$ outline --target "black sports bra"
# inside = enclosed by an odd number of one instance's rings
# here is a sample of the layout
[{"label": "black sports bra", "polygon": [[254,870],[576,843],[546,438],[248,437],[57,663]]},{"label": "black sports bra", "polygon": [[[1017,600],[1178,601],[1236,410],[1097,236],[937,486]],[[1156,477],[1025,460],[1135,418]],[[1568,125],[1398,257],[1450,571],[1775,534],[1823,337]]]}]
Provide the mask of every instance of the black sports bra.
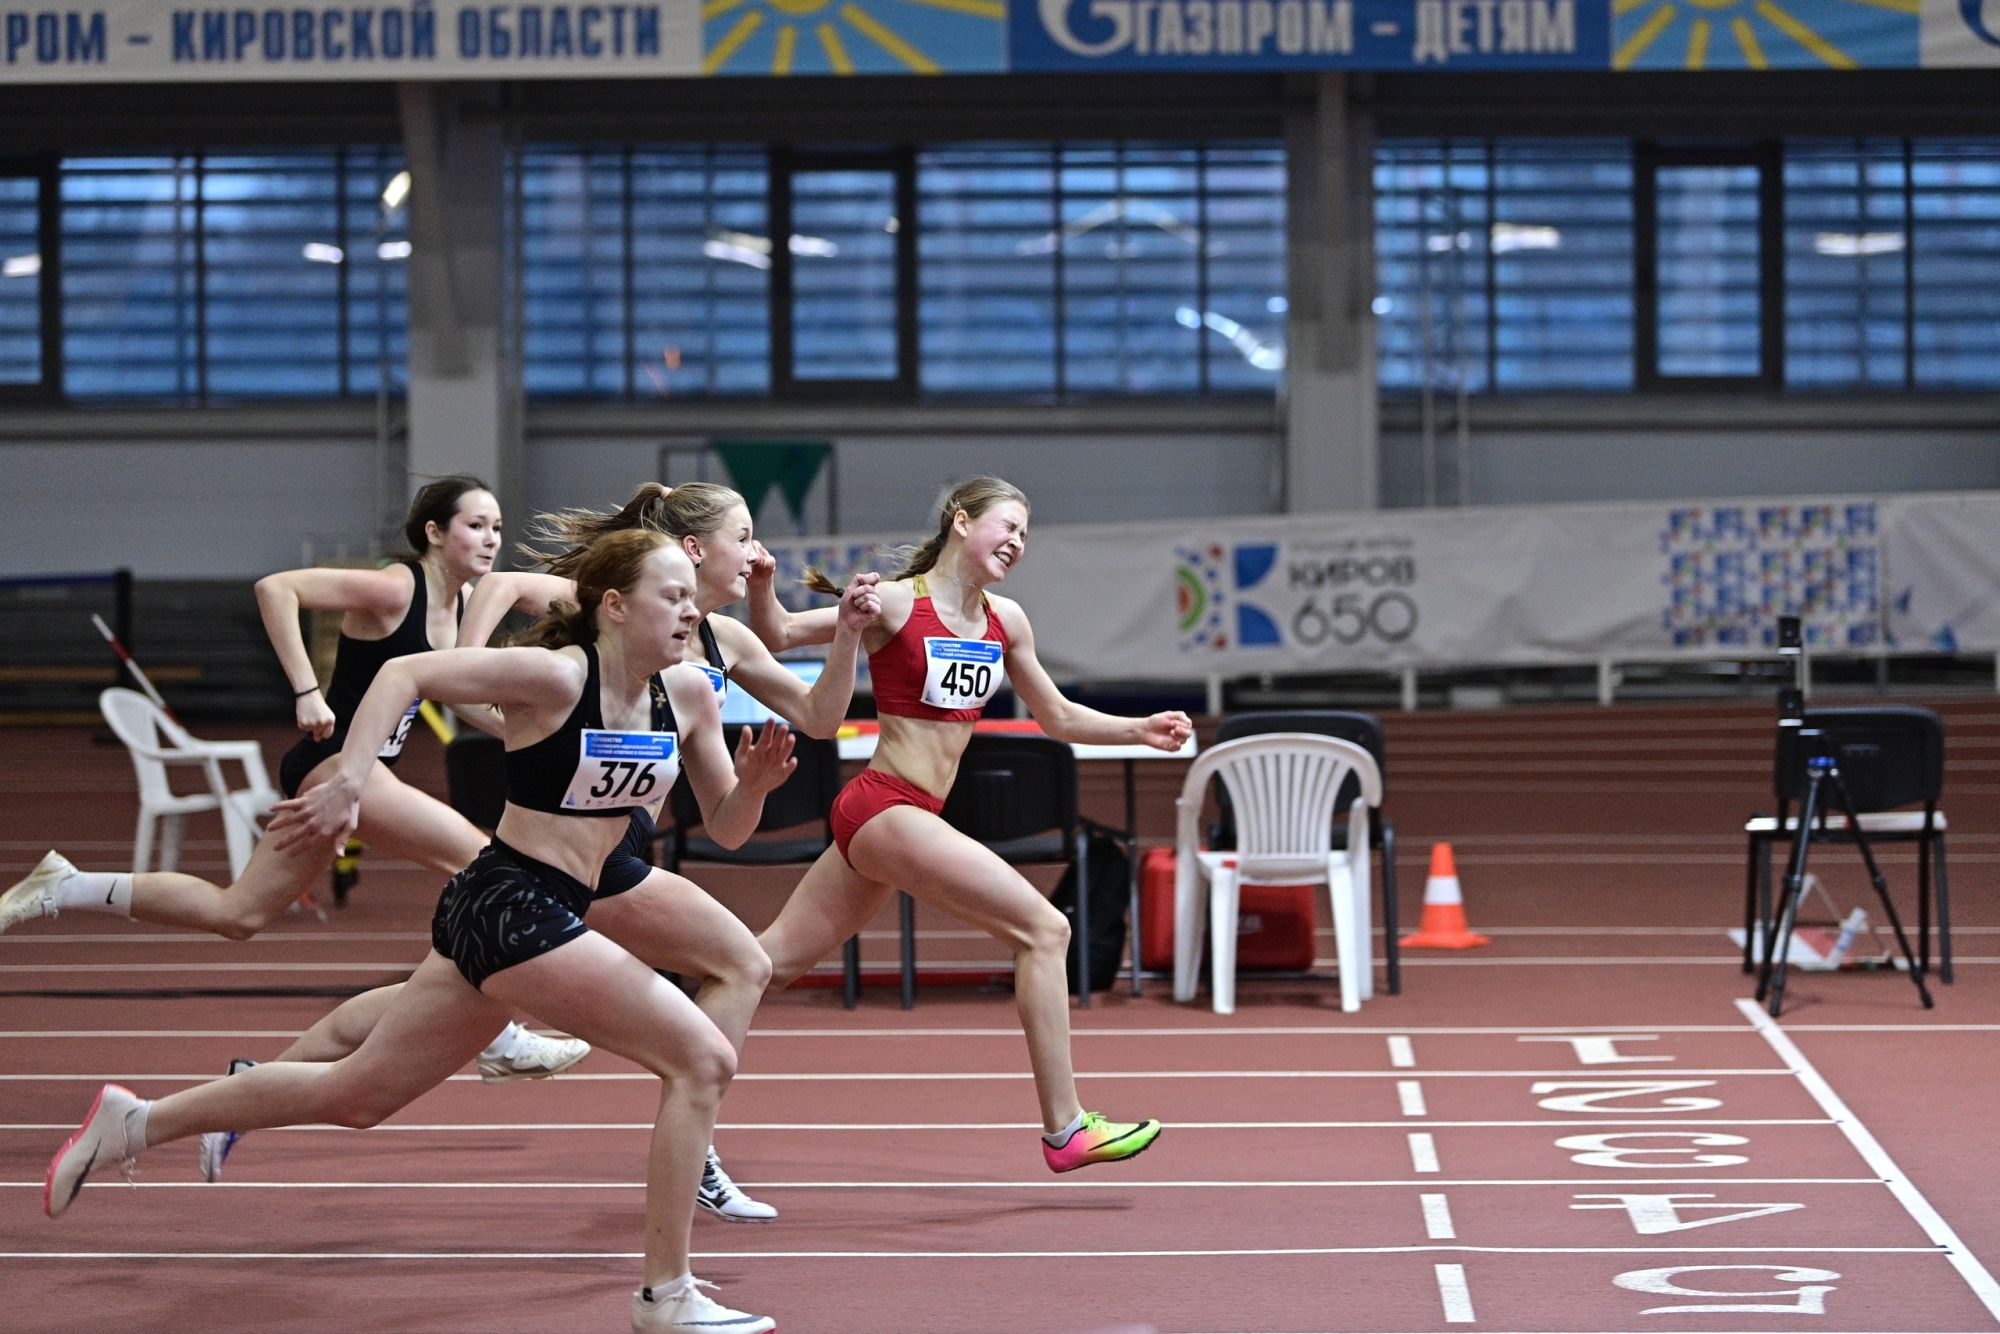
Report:
[{"label": "black sports bra", "polygon": [[582,645],[588,672],[583,692],[572,712],[556,730],[538,742],[506,752],[507,802],[525,809],[564,816],[624,818],[661,800],[679,775],[680,753],[676,723],[661,680],[656,674],[650,686],[651,707],[650,732],[623,732],[605,729],[602,722],[599,659],[594,643]]}]

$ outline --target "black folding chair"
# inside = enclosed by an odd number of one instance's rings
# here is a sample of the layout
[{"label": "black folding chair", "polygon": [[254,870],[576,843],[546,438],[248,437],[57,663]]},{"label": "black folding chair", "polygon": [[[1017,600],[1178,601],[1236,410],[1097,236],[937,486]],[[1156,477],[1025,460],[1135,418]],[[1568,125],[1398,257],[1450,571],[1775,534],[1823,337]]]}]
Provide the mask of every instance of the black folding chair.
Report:
[{"label": "black folding chair", "polygon": [[[1090,940],[1088,838],[1093,833],[1116,838],[1132,853],[1129,837],[1081,818],[1078,812],[1076,759],[1070,745],[1044,736],[974,733],[961,759],[956,779],[941,815],[952,827],[986,846],[1011,865],[1060,863],[1070,868],[1078,890],[1071,946],[1076,955],[1078,991],[1082,1006],[1092,1005],[1089,948]],[[904,1006],[914,1005],[915,981],[913,903],[903,893]]]},{"label": "black folding chair", "polygon": [[[1859,833],[1870,844],[1917,843],[1917,966],[1920,975],[1929,971],[1932,897],[1935,893],[1940,981],[1953,982],[1945,845],[1946,819],[1939,807],[1944,771],[1943,721],[1931,710],[1910,706],[1810,709],[1804,713],[1804,727],[1824,732],[1834,748],[1841,780],[1859,813]],[[1798,827],[1794,807],[1805,790],[1805,757],[1792,728],[1780,728],[1774,767],[1774,791],[1779,804],[1777,816],[1754,815],[1744,826],[1748,841],[1743,972],[1756,972],[1753,941],[1772,914],[1771,844],[1791,841]],[[1846,816],[1828,801],[1810,830],[1813,842],[1857,843]]]},{"label": "black folding chair", "polygon": [[[1228,715],[1221,720],[1215,740],[1217,744],[1254,735],[1276,732],[1314,733],[1352,742],[1369,752],[1381,774],[1385,805],[1389,771],[1381,723],[1369,712],[1332,710],[1301,710],[1293,711],[1253,711]],[[1386,992],[1400,994],[1400,965],[1395,831],[1382,806],[1370,810],[1370,845],[1382,858],[1381,916],[1385,932]],[[1227,793],[1217,786],[1220,817],[1210,839],[1212,848],[1235,847],[1233,814]],[[1334,848],[1345,848],[1347,831],[1343,814],[1360,793],[1357,781],[1350,776],[1335,800]]]},{"label": "black folding chair", "polygon": [[[829,814],[840,785],[840,762],[836,742],[799,735],[795,741],[796,770],[779,787],[766,795],[756,833],[739,848],[729,849],[698,833],[703,823],[699,805],[687,781],[675,784],[669,799],[674,823],[661,831],[663,866],[677,873],[687,861],[758,867],[809,866],[833,843]],[[850,938],[843,946],[843,1004],[854,1009],[859,1003],[860,975],[858,938]],[[724,743],[733,754],[742,723],[724,726]]]}]

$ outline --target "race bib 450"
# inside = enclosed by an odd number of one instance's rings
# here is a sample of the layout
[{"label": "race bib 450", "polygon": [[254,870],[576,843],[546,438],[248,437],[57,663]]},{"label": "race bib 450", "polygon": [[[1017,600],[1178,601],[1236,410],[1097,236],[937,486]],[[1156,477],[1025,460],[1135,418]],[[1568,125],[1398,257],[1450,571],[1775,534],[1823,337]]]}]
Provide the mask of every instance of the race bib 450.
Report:
[{"label": "race bib 450", "polygon": [[928,637],[924,641],[926,677],[922,701],[936,708],[958,710],[982,707],[991,699],[1004,679],[1003,647],[994,641]]}]

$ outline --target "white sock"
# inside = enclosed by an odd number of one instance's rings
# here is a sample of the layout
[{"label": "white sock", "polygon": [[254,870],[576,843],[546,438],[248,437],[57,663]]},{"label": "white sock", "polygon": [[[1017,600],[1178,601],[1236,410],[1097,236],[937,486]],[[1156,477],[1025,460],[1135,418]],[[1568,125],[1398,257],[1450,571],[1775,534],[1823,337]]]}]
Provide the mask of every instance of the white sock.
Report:
[{"label": "white sock", "polygon": [[1074,1120],[1061,1130],[1052,1134],[1044,1134],[1045,1141],[1053,1147],[1060,1148],[1067,1142],[1068,1138],[1076,1132],[1082,1126],[1085,1114],[1080,1112]]},{"label": "white sock", "polygon": [[642,1288],[641,1298],[647,1305],[681,1295],[691,1287],[695,1280],[691,1270],[681,1276],[664,1284],[647,1285]]},{"label": "white sock", "polygon": [[518,1022],[510,1022],[492,1041],[481,1055],[489,1059],[506,1060],[512,1059],[517,1053],[520,1039],[525,1031]]},{"label": "white sock", "polygon": [[153,1100],[145,1100],[126,1113],[124,1125],[126,1140],[126,1152],[128,1157],[135,1157],[147,1147],[147,1125]]},{"label": "white sock", "polygon": [[80,871],[63,879],[56,887],[54,893],[58,909],[101,912],[130,918],[134,876],[130,873],[96,873]]}]

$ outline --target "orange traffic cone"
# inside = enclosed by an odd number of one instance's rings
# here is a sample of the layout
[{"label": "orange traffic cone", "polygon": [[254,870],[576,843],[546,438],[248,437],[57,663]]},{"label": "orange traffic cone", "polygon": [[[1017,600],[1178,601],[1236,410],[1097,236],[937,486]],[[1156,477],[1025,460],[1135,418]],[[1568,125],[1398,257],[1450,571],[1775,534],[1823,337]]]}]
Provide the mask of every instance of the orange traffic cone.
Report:
[{"label": "orange traffic cone", "polygon": [[1434,843],[1421,914],[1418,932],[1401,938],[1404,947],[1461,949],[1487,945],[1490,939],[1469,931],[1451,846],[1447,843]]}]

